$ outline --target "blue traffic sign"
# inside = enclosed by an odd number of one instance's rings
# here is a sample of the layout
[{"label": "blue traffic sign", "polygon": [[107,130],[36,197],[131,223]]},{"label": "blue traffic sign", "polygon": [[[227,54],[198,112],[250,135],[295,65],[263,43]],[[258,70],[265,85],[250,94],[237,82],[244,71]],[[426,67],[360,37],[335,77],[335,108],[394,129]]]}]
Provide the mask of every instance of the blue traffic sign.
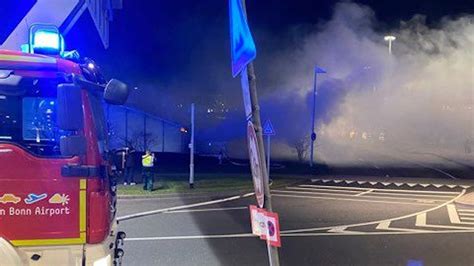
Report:
[{"label": "blue traffic sign", "polygon": [[256,55],[256,47],[251,33],[248,25],[244,9],[241,0],[229,0],[230,31],[231,50],[232,64],[232,74],[234,78],[246,67],[248,63],[255,59]]},{"label": "blue traffic sign", "polygon": [[270,120],[266,120],[266,121],[263,127],[263,135],[275,135],[275,132],[272,124]]}]

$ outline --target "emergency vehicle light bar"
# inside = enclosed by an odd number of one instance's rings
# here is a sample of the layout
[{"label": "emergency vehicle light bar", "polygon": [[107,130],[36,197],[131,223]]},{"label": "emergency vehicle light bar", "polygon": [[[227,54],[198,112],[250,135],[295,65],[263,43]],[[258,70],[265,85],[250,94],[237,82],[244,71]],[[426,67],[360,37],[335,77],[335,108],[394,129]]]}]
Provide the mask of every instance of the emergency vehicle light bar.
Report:
[{"label": "emergency vehicle light bar", "polygon": [[53,25],[43,25],[37,24],[30,27],[29,46],[29,53],[39,54],[60,55],[64,52],[64,40],[57,27]]}]

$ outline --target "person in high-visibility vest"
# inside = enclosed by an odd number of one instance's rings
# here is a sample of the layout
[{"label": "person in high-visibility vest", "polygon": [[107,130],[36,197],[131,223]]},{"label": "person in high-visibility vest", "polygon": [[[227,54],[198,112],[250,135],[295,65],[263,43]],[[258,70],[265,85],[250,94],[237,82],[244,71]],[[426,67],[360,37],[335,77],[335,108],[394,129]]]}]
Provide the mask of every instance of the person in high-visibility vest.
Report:
[{"label": "person in high-visibility vest", "polygon": [[147,150],[145,154],[142,156],[143,176],[144,185],[143,189],[146,190],[153,191],[154,177],[152,170],[154,163],[155,158],[153,153],[150,152],[150,150]]}]

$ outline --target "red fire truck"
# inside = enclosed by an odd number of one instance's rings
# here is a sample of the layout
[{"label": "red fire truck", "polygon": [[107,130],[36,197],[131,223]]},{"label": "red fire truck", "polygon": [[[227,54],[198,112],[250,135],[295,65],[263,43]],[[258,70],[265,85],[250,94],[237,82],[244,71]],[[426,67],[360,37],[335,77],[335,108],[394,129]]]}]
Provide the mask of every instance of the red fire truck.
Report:
[{"label": "red fire truck", "polygon": [[92,265],[97,266],[119,264],[123,254],[122,245],[126,234],[117,231],[115,215],[115,187],[108,161],[108,132],[103,110],[104,104],[124,104],[128,96],[128,88],[124,83],[113,79],[106,83],[96,64],[91,59],[81,59],[77,52],[65,52],[63,39],[57,28],[51,26],[33,25],[30,30],[29,43],[21,47],[22,52],[0,50],[0,265]]}]

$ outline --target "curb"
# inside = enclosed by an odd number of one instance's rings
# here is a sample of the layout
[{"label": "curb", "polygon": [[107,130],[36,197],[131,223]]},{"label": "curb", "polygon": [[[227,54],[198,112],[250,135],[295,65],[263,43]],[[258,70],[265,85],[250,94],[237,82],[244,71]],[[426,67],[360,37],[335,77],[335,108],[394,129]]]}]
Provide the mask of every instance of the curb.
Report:
[{"label": "curb", "polygon": [[[191,192],[173,193],[169,193],[149,195],[117,195],[117,199],[123,200],[140,199],[154,199],[175,197],[184,198],[192,198],[215,197],[224,197],[238,195],[253,192],[253,189],[245,190],[233,190],[229,189],[229,190],[222,191],[200,192]],[[304,181],[308,181],[308,179],[303,179],[276,186],[271,188],[274,189],[283,188],[287,186],[292,186],[296,184],[303,183]]]},{"label": "curb", "polygon": [[150,199],[169,198],[173,197],[186,198],[192,198],[211,197],[215,197],[230,196],[239,194],[243,194],[251,192],[251,190],[240,190],[236,191],[228,190],[230,191],[212,192],[193,192],[173,193],[169,193],[149,195],[117,195],[117,199],[125,200],[134,199]]}]

